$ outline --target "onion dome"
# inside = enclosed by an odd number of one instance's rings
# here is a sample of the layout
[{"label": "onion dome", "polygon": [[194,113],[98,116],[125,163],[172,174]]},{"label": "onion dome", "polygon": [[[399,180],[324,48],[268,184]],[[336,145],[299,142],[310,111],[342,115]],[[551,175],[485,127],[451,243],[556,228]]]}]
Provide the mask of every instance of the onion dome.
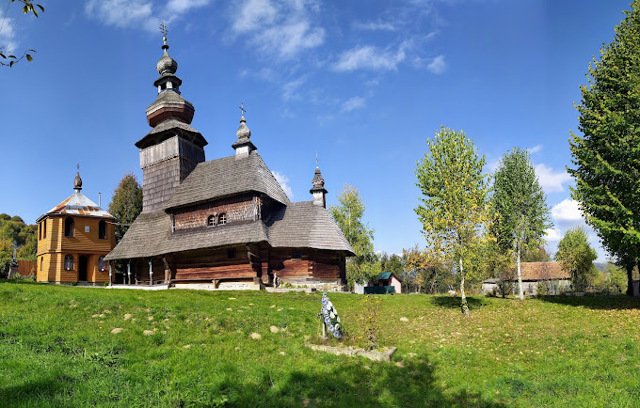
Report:
[{"label": "onion dome", "polygon": [[163,54],[156,66],[157,72],[161,75],[154,83],[158,90],[158,98],[147,109],[147,117],[149,125],[154,127],[165,120],[170,119],[176,119],[186,124],[190,124],[193,118],[195,110],[192,104],[181,97],[179,88],[183,81],[175,75],[178,65],[176,61],[170,57],[167,51],[169,47],[167,44],[166,28],[162,25],[163,34]]},{"label": "onion dome", "polygon": [[249,139],[251,136],[251,132],[249,128],[247,127],[246,122],[244,115],[243,114],[240,120],[240,125],[236,133],[238,139]]},{"label": "onion dome", "polygon": [[82,189],[82,180],[79,174],[79,171],[78,171],[74,179],[74,191],[75,189],[77,193],[78,192]]},{"label": "onion dome", "polygon": [[242,110],[242,115],[240,121],[240,125],[236,133],[238,140],[231,145],[235,149],[236,157],[245,157],[249,155],[252,151],[257,149],[250,140],[251,132],[249,128],[247,127],[246,122],[244,115],[245,111],[243,105],[239,108]]},{"label": "onion dome", "polygon": [[313,204],[319,206],[326,208],[326,195],[328,192],[324,187],[325,183],[324,179],[318,166],[317,166],[315,170],[314,176],[312,180],[312,188],[310,192],[313,198]]}]

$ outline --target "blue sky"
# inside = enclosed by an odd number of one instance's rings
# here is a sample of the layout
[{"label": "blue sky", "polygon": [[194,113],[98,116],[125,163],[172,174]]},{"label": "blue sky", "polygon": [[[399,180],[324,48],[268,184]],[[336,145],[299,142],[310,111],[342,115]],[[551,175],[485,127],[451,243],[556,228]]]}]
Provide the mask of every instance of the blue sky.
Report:
[{"label": "blue sky", "polygon": [[106,208],[117,185],[125,174],[132,171],[141,180],[138,150],[133,144],[150,131],[144,111],[155,99],[155,65],[161,54],[162,36],[157,28],[162,20],[168,21],[170,54],[177,62],[183,97],[194,104],[196,111],[192,125],[210,142],[205,149],[208,160],[231,155],[240,113],[238,107],[243,101],[254,145],[294,201],[309,200],[316,154],[329,191],[328,205],[335,205],[342,185],[353,184],[359,191],[366,207],[365,219],[375,231],[375,250],[397,253],[416,244],[424,246],[415,212],[419,196],[414,170],[426,149],[426,142],[442,125],[465,132],[475,143],[479,153],[487,156],[487,170],[492,172],[501,156],[513,147],[529,148],[555,224],[547,239],[551,252],[568,226],[583,224],[577,205],[570,199],[569,186],[573,184],[564,167],[570,165],[569,130],[577,131],[578,116],[573,104],[578,102],[588,65],[603,43],[609,43],[630,1],[515,0],[333,0],[89,0],[66,2],[40,0],[47,10],[38,19],[21,15],[18,5],[11,4],[0,32],[0,43],[17,50],[36,48],[35,61],[0,70],[3,98],[0,212],[21,216],[29,223],[71,194],[77,162],[84,182],[83,192]]}]

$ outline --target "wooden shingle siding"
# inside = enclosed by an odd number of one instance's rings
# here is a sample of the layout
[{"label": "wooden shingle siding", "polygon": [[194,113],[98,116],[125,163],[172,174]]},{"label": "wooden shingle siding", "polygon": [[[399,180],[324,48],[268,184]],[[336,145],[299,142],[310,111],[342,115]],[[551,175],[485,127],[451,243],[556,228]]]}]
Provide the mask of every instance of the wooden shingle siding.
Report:
[{"label": "wooden shingle siding", "polygon": [[261,201],[259,197],[254,197],[250,194],[245,194],[240,196],[221,200],[188,208],[178,210],[175,214],[175,227],[176,231],[207,226],[207,221],[210,215],[226,214],[227,223],[241,222],[246,221],[254,221],[259,218]]}]

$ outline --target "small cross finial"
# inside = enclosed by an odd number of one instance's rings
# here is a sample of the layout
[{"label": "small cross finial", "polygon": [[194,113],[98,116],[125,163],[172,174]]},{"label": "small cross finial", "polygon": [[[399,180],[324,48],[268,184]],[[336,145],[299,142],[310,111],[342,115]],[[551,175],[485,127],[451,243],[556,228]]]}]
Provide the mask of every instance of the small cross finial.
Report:
[{"label": "small cross finial", "polygon": [[318,162],[318,155],[316,152],[316,167],[319,167]]},{"label": "small cross finial", "polygon": [[168,31],[165,24],[164,19],[161,23],[160,27],[159,27],[161,32],[163,35],[163,42],[166,47],[167,43],[167,35]]},{"label": "small cross finial", "polygon": [[243,117],[245,112],[246,114],[246,110],[244,108],[244,103],[242,102],[240,107],[239,108],[241,111],[242,113],[242,115]]},{"label": "small cross finial", "polygon": [[79,163],[77,163],[77,167],[76,165],[77,168],[78,173],[79,171]]}]

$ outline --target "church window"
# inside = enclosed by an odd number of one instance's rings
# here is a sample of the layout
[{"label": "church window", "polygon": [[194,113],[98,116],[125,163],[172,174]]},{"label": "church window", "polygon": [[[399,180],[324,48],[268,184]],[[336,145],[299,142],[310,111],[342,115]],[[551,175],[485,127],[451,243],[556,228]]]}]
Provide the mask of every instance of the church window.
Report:
[{"label": "church window", "polygon": [[74,263],[73,256],[69,254],[65,256],[64,263],[64,269],[67,271],[72,271],[74,267]]},{"label": "church window", "polygon": [[229,249],[227,252],[228,258],[230,259],[234,259],[236,257],[236,253],[235,249]]},{"label": "church window", "polygon": [[40,270],[43,271],[44,269],[44,257],[41,257],[40,260]]},{"label": "church window", "polygon": [[99,239],[106,239],[107,237],[106,225],[106,221],[102,220],[99,223]]},{"label": "church window", "polygon": [[42,223],[39,224],[39,230],[38,228],[39,234],[38,240],[41,240],[42,238]]},{"label": "church window", "polygon": [[74,222],[73,218],[70,217],[65,219],[65,224],[64,222],[65,230],[65,237],[73,237],[74,235]]},{"label": "church window", "polygon": [[46,239],[47,231],[47,220],[45,219],[42,224],[43,226],[43,239]]},{"label": "church window", "polygon": [[227,222],[227,217],[225,213],[223,213],[218,216],[218,224],[221,225],[225,225]]},{"label": "church window", "polygon": [[207,226],[215,226],[216,224],[216,216],[214,215],[210,215],[207,220]]},{"label": "church window", "polygon": [[104,261],[104,256],[100,256],[98,262],[98,267],[99,271],[103,271],[101,272],[107,271],[107,267],[105,259]]},{"label": "church window", "polygon": [[300,259],[302,258],[301,253],[300,251],[293,251],[292,256],[293,259]]}]

